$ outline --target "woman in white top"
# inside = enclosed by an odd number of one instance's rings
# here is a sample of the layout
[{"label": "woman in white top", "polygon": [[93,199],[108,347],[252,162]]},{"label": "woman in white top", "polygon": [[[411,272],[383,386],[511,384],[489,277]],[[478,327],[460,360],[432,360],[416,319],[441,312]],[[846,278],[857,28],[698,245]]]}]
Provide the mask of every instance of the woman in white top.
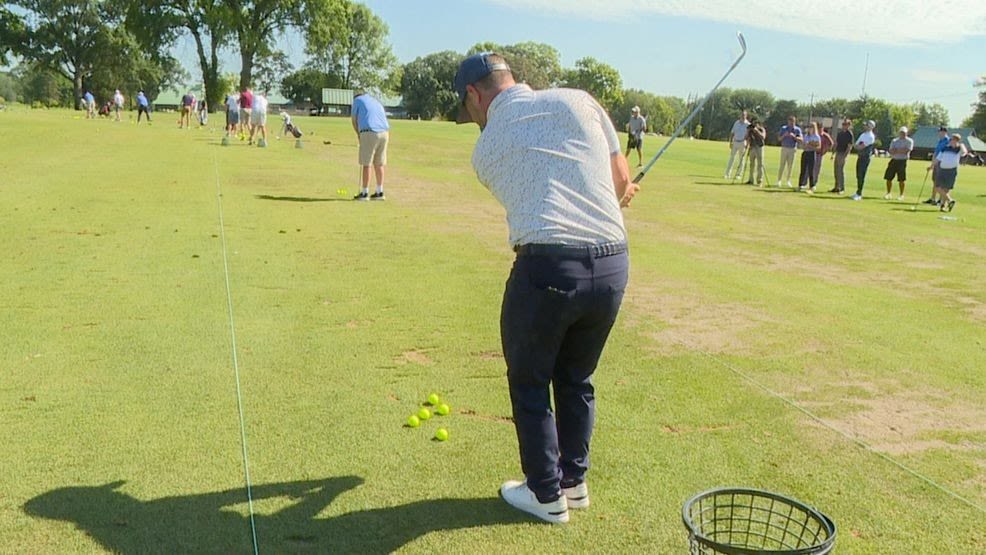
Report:
[{"label": "woman in white top", "polygon": [[799,178],[799,189],[805,190],[809,194],[815,193],[816,180],[814,168],[816,161],[816,151],[819,150],[821,143],[821,138],[818,131],[818,123],[812,122],[803,141],[803,149],[801,161],[801,170]]},{"label": "woman in white top", "polygon": [[935,158],[938,164],[938,172],[935,187],[940,199],[940,212],[951,212],[954,207],[956,201],[951,198],[951,192],[954,186],[957,175],[957,171],[961,158],[966,155],[968,151],[962,141],[961,135],[956,133],[951,136],[949,143]]}]

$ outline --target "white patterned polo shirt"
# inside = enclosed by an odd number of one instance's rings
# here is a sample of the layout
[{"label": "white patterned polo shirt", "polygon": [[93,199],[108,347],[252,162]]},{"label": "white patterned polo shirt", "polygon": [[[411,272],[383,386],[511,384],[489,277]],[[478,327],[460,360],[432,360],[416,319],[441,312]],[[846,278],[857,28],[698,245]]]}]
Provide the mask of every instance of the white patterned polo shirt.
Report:
[{"label": "white patterned polo shirt", "polygon": [[626,242],[626,232],[612,177],[611,156],[621,152],[618,136],[607,114],[591,95],[583,91],[570,89],[554,89],[536,92],[526,85],[519,84],[501,92],[490,104],[487,114],[488,121],[475,146],[472,163],[479,180],[506,209],[510,245],[515,246],[532,243],[578,245]]}]

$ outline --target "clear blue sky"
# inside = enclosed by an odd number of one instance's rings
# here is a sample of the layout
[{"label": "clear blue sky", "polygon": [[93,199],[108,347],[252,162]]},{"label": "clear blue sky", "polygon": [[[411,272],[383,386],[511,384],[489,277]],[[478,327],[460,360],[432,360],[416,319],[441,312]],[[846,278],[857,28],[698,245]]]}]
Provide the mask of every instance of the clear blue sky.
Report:
[{"label": "clear blue sky", "polygon": [[[836,97],[855,98],[862,92],[865,62],[869,53],[866,93],[895,102],[926,101],[944,104],[954,126],[971,113],[970,104],[976,100],[975,78],[986,74],[986,0],[954,0],[948,4],[909,0],[884,0],[880,3],[832,0],[824,4],[762,0],[704,0],[440,0],[364,0],[365,4],[389,24],[392,49],[402,63],[442,49],[463,52],[476,43],[488,41],[505,44],[527,41],[545,42],[560,50],[564,67],[572,67],[577,59],[590,55],[619,69],[626,87],[669,95],[703,94],[717,81],[739,50],[734,34],[740,29],[748,41],[749,53],[724,86],[767,89],[777,97],[807,102],[813,93],[816,99]],[[297,66],[304,60],[302,43],[296,37],[281,44]],[[178,54],[194,77],[198,74],[192,46],[178,46]],[[228,71],[238,70],[237,57],[228,55]]]}]

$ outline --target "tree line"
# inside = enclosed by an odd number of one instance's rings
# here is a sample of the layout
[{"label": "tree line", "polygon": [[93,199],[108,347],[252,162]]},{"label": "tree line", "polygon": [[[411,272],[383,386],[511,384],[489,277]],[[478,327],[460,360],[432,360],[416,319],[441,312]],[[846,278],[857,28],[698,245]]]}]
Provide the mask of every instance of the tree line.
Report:
[{"label": "tree line", "polygon": [[[385,22],[364,5],[350,0],[16,0],[0,4],[0,64],[15,56],[22,61],[9,75],[0,74],[0,96],[57,105],[77,105],[85,89],[107,99],[115,88],[132,91],[142,88],[152,101],[161,90],[176,87],[193,78],[170,53],[177,40],[192,39],[199,65],[195,80],[203,84],[210,107],[217,107],[227,92],[252,86],[266,91],[277,90],[297,104],[309,102],[320,108],[322,88],[357,88],[401,95],[408,114],[425,119],[453,119],[459,103],[451,84],[458,65],[463,57],[480,51],[496,51],[506,58],[518,80],[538,89],[567,86],[589,91],[608,111],[619,129],[623,128],[634,105],[648,118],[648,131],[669,134],[701,98],[663,96],[637,89],[624,89],[621,75],[613,66],[591,57],[579,59],[571,69],[562,67],[560,53],[550,45],[532,41],[514,44],[478,43],[465,52],[445,51],[423,55],[401,66],[388,43],[389,30]],[[949,125],[948,112],[939,104],[889,102],[875,97],[837,98],[807,103],[776,98],[766,90],[721,88],[713,94],[686,133],[701,139],[725,140],[742,109],[764,122],[768,130],[780,129],[790,114],[802,121],[826,117],[876,121],[880,143],[888,143],[900,126]],[[306,59],[298,69],[293,67],[285,53],[276,48],[277,40],[287,32],[304,37]],[[975,113],[963,123],[986,136],[986,89],[980,93]],[[242,65],[238,75],[223,74],[219,54],[226,49],[237,51]]]}]

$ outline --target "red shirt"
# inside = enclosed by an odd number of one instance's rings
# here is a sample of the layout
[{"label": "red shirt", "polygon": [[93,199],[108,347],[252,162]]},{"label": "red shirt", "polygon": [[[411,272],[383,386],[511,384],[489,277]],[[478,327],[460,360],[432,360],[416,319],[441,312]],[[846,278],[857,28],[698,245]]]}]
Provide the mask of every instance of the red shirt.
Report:
[{"label": "red shirt", "polygon": [[248,90],[241,93],[240,98],[240,104],[241,108],[248,109],[252,108],[253,95],[251,91]]}]

